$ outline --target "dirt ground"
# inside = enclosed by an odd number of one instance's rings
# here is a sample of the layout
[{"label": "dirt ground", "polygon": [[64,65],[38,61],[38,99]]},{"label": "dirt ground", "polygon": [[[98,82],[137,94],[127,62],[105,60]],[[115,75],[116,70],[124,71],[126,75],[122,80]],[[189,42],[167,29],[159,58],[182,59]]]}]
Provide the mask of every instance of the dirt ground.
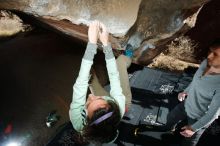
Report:
[{"label": "dirt ground", "polygon": [[[0,123],[12,123],[12,133],[4,140],[14,140],[22,142],[22,146],[26,145],[30,146],[40,146],[46,144],[50,138],[55,132],[58,127],[69,120],[68,112],[72,94],[72,86],[78,74],[82,56],[85,48],[85,44],[76,40],[74,41],[54,33],[39,29],[35,29],[34,31],[23,34],[7,40],[0,40],[0,99],[1,97],[0,106]],[[45,121],[46,117],[52,110],[56,110],[58,115],[60,116],[60,120],[56,123],[54,127],[50,128],[47,127]]]}]

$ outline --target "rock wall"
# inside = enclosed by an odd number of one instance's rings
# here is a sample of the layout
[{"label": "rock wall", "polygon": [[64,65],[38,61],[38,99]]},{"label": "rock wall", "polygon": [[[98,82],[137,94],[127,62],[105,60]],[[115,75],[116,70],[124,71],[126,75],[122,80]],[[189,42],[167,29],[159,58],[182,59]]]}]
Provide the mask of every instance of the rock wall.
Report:
[{"label": "rock wall", "polygon": [[[100,1],[92,0],[18,0],[0,0],[0,9],[15,9],[35,16],[38,20],[46,23],[64,34],[79,38],[83,40],[87,40],[87,29],[85,26],[91,21],[96,19],[105,23],[114,37],[111,39],[115,48],[123,49],[128,43],[132,44],[133,48],[137,50],[136,57],[134,62],[140,64],[147,65],[155,57],[163,51],[167,49],[167,45],[176,38],[183,35],[193,27],[194,27],[198,15],[202,7],[208,0],[154,0],[110,0],[112,1],[104,0]],[[149,50],[149,46],[154,46]]]},{"label": "rock wall", "polygon": [[[136,25],[134,29],[135,32],[138,32],[143,35],[143,38],[153,43],[159,40],[170,37],[171,36],[176,32],[181,29],[181,28],[184,24],[186,19],[196,13],[205,1],[206,0],[182,0],[178,1],[174,0],[146,0],[141,3],[137,21],[136,20]],[[195,20],[191,23],[195,23],[196,18]]]},{"label": "rock wall", "polygon": [[0,8],[14,9],[18,9],[25,12],[57,20],[61,20],[65,19],[75,24],[83,24],[87,25],[93,20],[99,20],[106,24],[110,32],[116,36],[121,36],[125,35],[132,25],[135,23],[137,16],[141,0],[111,0],[112,1],[106,0],[99,1],[95,0],[19,0],[19,4],[16,0],[0,0]]},{"label": "rock wall", "polygon": [[14,35],[20,32],[21,32],[25,31],[27,27],[29,27],[28,25],[24,25],[22,20],[17,16],[9,12],[5,11],[0,11],[0,38],[2,37],[6,37]]},{"label": "rock wall", "polygon": [[196,12],[196,8],[198,9],[206,0],[182,0],[178,1],[174,0],[142,0],[110,0],[112,1],[104,0],[100,1],[92,0],[18,0],[0,0],[0,8],[13,9],[19,10],[39,16],[45,17],[57,20],[61,20],[65,19],[75,24],[84,24],[88,25],[90,21],[97,19],[105,23],[109,29],[110,32],[116,36],[124,36],[133,25],[136,21],[136,25],[137,24],[133,30],[136,32],[140,32],[144,39],[155,38],[161,39],[170,36],[182,27],[185,19],[189,16],[185,12],[193,11],[191,9],[195,9],[190,15],[191,15]]},{"label": "rock wall", "polygon": [[205,57],[206,59],[209,49],[210,48],[208,48],[212,41],[217,38],[220,38],[220,28],[219,30],[220,22],[220,1],[218,0],[212,0],[203,7],[199,14],[197,18],[197,21],[194,28],[193,28],[185,34],[188,36],[198,44],[198,45],[195,50],[195,54],[194,54],[197,61],[198,62],[200,63]]}]

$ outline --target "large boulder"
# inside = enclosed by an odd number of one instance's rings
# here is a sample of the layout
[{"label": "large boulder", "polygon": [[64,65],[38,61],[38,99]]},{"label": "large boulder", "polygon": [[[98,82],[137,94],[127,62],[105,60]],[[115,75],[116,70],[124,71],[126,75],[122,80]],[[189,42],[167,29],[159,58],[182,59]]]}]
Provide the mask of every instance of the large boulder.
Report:
[{"label": "large boulder", "polygon": [[[114,0],[109,1],[105,0],[101,1],[89,0],[80,0],[82,1],[74,0],[71,1],[67,0],[18,0],[0,0],[0,9],[16,10],[29,15],[44,23],[49,24],[43,26],[50,26],[67,35],[78,38],[85,41],[87,40],[87,25],[93,20],[99,20],[106,24],[109,30],[112,35],[111,39],[114,48],[123,49],[125,48],[127,43],[129,43],[137,50],[134,62],[140,64],[147,65],[155,57],[163,51],[167,49],[167,45],[172,42],[175,38],[184,34],[194,26],[196,21],[197,15],[203,6],[208,0],[183,0],[179,1],[173,0],[142,0],[120,0],[122,1]],[[149,49],[149,45],[154,47]]]}]

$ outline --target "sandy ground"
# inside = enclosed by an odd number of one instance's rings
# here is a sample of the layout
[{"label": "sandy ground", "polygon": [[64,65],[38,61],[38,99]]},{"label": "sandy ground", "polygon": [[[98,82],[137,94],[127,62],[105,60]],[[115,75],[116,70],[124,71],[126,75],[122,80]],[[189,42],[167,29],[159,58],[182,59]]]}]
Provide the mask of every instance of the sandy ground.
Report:
[{"label": "sandy ground", "polygon": [[[11,122],[13,126],[13,130],[11,135],[7,140],[14,139],[18,141],[23,141],[22,146],[26,145],[30,146],[40,146],[45,144],[55,132],[58,127],[69,120],[68,112],[72,94],[72,86],[77,76],[85,46],[82,42],[73,41],[56,34],[43,30],[34,30],[36,31],[20,36],[18,36],[9,40],[0,41],[0,99],[1,97],[0,106],[0,122]],[[45,117],[53,110],[57,110],[57,112],[61,117],[57,124],[51,128],[47,128],[45,122]]]}]

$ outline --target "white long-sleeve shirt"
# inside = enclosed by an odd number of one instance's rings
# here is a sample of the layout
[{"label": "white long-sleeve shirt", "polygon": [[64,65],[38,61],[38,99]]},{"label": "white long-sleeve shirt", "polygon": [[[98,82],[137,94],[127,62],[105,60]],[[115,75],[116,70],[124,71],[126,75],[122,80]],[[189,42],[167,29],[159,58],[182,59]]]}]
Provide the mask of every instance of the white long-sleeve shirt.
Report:
[{"label": "white long-sleeve shirt", "polygon": [[[86,116],[85,109],[86,97],[88,88],[88,84],[90,72],[91,67],[93,63],[93,59],[96,52],[97,45],[89,43],[88,44],[84,56],[82,60],[80,69],[79,74],[73,87],[73,92],[72,101],[69,112],[70,119],[74,128],[79,132],[82,130],[86,123]],[[118,105],[120,110],[121,116],[121,117],[124,115],[125,111],[125,97],[122,92],[122,89],[120,83],[119,74],[116,63],[115,56],[114,58],[112,51],[112,49],[109,44],[108,46],[104,47],[104,49],[106,64],[107,69],[110,82],[110,88],[111,86],[110,95],[112,97],[102,97],[106,100],[111,100],[115,101]]]}]

